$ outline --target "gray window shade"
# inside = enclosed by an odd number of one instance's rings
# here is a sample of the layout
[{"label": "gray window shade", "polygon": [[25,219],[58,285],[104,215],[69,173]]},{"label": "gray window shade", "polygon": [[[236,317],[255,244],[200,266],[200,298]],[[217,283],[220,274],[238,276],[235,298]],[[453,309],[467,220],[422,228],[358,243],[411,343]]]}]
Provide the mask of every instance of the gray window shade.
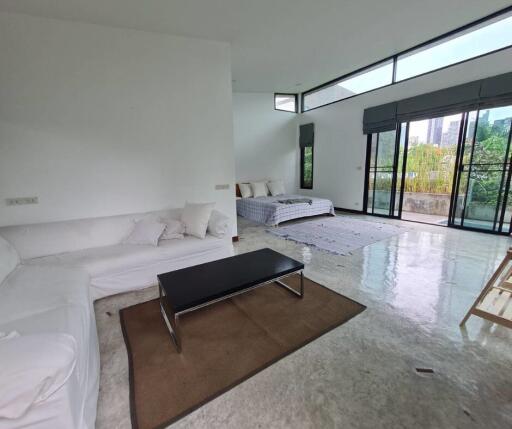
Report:
[{"label": "gray window shade", "polygon": [[395,102],[367,109],[364,110],[363,125],[363,130],[365,134],[394,130],[396,127],[396,115],[397,103]]},{"label": "gray window shade", "polygon": [[313,147],[314,145],[314,125],[315,124],[311,123],[309,124],[301,125],[300,128],[299,143],[301,148],[308,147]]},{"label": "gray window shade", "polygon": [[407,121],[411,119],[415,120],[455,113],[473,108],[479,103],[480,81],[477,81],[425,94],[399,101],[397,105],[397,119],[400,121]]},{"label": "gray window shade", "polygon": [[512,72],[497,76],[413,97],[399,101],[365,109],[363,119],[363,132],[367,134],[391,130],[396,127],[396,123],[433,117],[465,111],[476,108],[481,104],[502,103],[506,101],[512,102]]},{"label": "gray window shade", "polygon": [[512,73],[508,73],[506,74],[482,80],[481,85],[480,95],[481,99],[491,99],[497,97],[501,98],[504,97],[512,97]]}]

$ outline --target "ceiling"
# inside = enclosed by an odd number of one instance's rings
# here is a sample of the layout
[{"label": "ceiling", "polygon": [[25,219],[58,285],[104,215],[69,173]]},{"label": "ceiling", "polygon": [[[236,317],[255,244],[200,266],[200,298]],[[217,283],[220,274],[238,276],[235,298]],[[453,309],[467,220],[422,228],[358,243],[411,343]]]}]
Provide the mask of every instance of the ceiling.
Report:
[{"label": "ceiling", "polygon": [[261,92],[300,92],[358,68],[364,66],[508,6],[509,0],[261,0],[0,0],[0,10],[56,18],[229,42],[232,47],[232,70],[234,91]]}]

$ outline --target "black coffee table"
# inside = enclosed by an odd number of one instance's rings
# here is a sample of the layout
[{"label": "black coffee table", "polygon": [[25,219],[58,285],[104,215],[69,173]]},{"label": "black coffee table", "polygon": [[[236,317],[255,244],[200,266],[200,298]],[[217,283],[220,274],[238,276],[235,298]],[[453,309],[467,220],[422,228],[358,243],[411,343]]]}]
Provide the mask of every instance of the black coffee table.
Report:
[{"label": "black coffee table", "polygon": [[[268,248],[255,251],[158,275],[161,312],[178,352],[182,352],[178,326],[179,316],[270,283],[277,283],[302,299],[304,293],[303,276],[304,264]],[[300,290],[295,290],[281,281],[285,277],[300,272]]]}]

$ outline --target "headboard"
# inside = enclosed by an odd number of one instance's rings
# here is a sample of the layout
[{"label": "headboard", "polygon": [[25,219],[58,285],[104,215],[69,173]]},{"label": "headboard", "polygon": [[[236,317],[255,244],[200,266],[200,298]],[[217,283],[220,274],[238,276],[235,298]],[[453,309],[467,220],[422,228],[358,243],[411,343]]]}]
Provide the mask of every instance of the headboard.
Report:
[{"label": "headboard", "polygon": [[236,197],[240,197],[241,198],[242,196],[240,190],[239,185],[240,184],[236,183]]}]

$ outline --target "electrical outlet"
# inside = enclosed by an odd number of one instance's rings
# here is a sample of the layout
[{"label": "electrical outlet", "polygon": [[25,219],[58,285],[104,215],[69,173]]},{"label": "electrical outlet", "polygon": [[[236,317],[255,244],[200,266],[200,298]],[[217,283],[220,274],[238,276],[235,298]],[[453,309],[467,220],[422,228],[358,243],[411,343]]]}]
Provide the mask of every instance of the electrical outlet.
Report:
[{"label": "electrical outlet", "polygon": [[9,206],[23,205],[32,204],[38,204],[38,197],[19,197],[17,198],[10,198],[6,199],[6,205]]},{"label": "electrical outlet", "polygon": [[215,190],[225,190],[229,189],[229,184],[217,184],[219,185],[215,185]]}]

